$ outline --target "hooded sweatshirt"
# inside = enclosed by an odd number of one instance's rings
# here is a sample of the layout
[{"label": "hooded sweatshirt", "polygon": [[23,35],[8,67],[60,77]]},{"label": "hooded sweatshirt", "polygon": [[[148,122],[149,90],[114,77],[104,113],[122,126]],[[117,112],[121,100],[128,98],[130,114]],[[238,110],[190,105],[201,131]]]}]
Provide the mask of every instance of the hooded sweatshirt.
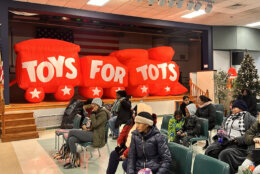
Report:
[{"label": "hooded sweatshirt", "polygon": [[190,104],[186,107],[187,109],[190,114],[190,116],[188,117],[186,116],[184,125],[182,129],[180,130],[183,132],[187,134],[187,136],[199,136],[200,134],[201,125],[200,124],[197,116],[195,115],[196,111],[196,105],[194,104]]}]

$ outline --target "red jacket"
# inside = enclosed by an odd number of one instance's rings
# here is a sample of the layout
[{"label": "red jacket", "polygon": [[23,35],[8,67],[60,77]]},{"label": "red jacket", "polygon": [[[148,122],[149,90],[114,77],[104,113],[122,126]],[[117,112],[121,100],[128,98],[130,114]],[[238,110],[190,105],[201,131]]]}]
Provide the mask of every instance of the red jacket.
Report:
[{"label": "red jacket", "polygon": [[[118,136],[117,142],[119,145],[124,144],[126,143],[128,135],[130,131],[134,124],[130,124],[132,125],[125,125],[124,127],[120,133],[119,138]],[[127,147],[127,148],[124,152],[123,154],[127,159],[128,155],[129,147]]]}]

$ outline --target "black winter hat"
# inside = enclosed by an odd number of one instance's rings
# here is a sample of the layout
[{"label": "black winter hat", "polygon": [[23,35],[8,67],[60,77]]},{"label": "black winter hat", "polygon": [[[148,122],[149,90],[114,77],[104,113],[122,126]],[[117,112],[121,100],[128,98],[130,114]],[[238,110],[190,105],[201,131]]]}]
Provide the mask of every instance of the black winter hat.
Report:
[{"label": "black winter hat", "polygon": [[127,94],[125,90],[118,90],[116,93],[120,95],[120,97],[126,97],[127,95]]},{"label": "black winter hat", "polygon": [[154,120],[151,114],[147,112],[140,112],[135,118],[135,122],[137,123],[146,124],[150,126],[153,126],[154,122],[153,120]]},{"label": "black winter hat", "polygon": [[233,102],[232,108],[238,108],[244,111],[247,111],[248,108],[246,103],[242,100],[236,100],[235,102],[234,100],[234,104]]}]

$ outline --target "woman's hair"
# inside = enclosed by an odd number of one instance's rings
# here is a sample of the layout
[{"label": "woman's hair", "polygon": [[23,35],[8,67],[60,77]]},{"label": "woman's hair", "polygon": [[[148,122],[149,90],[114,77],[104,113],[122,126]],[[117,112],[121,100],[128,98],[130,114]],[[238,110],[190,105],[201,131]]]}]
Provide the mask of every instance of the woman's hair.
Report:
[{"label": "woman's hair", "polygon": [[251,91],[247,88],[245,88],[241,90],[242,95],[245,90],[247,93],[247,95],[251,95]]},{"label": "woman's hair", "polygon": [[182,114],[183,114],[181,110],[176,110],[174,113],[174,117],[178,116],[176,115],[182,116]]},{"label": "woman's hair", "polygon": [[94,98],[88,98],[84,103],[84,105],[87,105],[92,103],[93,99]]},{"label": "woman's hair", "polygon": [[154,127],[157,123],[157,115],[154,113],[152,113],[153,120],[154,124],[153,123]]},{"label": "woman's hair", "polygon": [[183,96],[183,100],[185,100],[185,99],[190,97],[187,96]]},{"label": "woman's hair", "polygon": [[200,95],[199,97],[201,101],[205,103],[211,101],[212,101],[212,100],[204,95]]}]

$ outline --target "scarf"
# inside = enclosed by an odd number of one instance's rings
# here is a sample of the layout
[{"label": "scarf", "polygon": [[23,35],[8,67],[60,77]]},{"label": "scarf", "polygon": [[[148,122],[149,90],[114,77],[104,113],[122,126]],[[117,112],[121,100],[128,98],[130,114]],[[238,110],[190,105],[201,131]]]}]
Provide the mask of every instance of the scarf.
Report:
[{"label": "scarf", "polygon": [[123,99],[124,101],[125,97],[123,97],[115,101],[111,109],[111,112],[114,113],[118,113],[120,105],[120,100]]},{"label": "scarf", "polygon": [[132,134],[133,131],[136,130],[136,124],[134,124],[130,131],[129,131],[127,139],[125,145],[127,146],[125,147],[130,147],[131,140]]},{"label": "scarf", "polygon": [[[233,127],[233,123],[235,120],[239,120],[238,122],[239,130],[242,137],[244,135],[246,131],[245,129],[244,118],[246,114],[246,111],[241,111],[243,112],[238,112],[240,113],[230,115],[227,119],[224,126],[224,130],[229,134],[228,137],[230,134]],[[228,127],[231,121],[232,123],[230,127]]]}]

